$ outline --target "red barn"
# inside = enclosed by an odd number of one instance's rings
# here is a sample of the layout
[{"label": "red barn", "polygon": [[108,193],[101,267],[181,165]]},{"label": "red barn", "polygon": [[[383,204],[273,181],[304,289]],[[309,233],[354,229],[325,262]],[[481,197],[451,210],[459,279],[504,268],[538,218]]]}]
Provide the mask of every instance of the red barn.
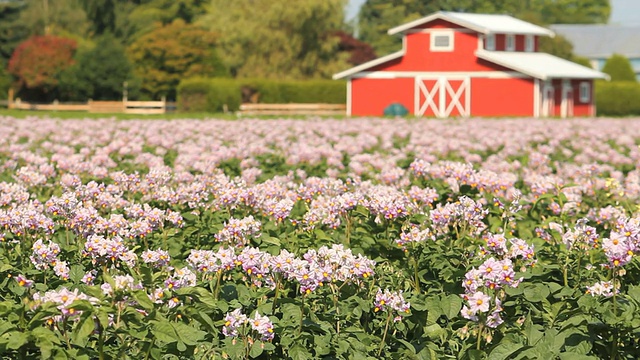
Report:
[{"label": "red barn", "polygon": [[401,34],[404,38],[402,50],[360,65],[334,75],[333,79],[347,79],[347,115],[380,116],[391,103],[401,103],[412,115],[439,117],[499,116],[567,117],[595,115],[593,79],[606,79],[607,75],[584,66],[538,51],[539,36],[554,36],[553,31],[506,15],[473,14],[448,12],[438,12],[428,16],[391,29],[389,35]]}]

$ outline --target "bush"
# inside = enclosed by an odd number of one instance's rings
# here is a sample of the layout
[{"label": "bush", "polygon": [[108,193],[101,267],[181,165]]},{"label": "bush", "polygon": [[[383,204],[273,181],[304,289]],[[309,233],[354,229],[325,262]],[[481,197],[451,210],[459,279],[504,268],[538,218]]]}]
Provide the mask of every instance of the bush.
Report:
[{"label": "bush", "polygon": [[633,82],[615,82],[597,81],[595,88],[597,112],[599,116],[619,116],[640,115],[640,84]]},{"label": "bush", "polygon": [[201,112],[212,111],[208,107],[207,98],[211,84],[211,80],[203,78],[190,78],[192,79],[183,80],[179,85],[177,89],[177,107],[179,111],[186,112]]},{"label": "bush", "polygon": [[195,78],[182,81],[178,87],[178,109],[182,111],[197,112],[201,111],[218,112],[223,110],[226,103],[229,111],[235,111],[239,109],[239,105],[244,102],[275,103],[324,103],[341,104],[346,102],[346,85],[343,81],[323,80],[282,81],[263,79],[227,79],[219,78],[211,79]]},{"label": "bush", "polygon": [[629,59],[622,55],[617,54],[613,54],[606,62],[602,70],[605,73],[609,74],[611,78],[611,81],[627,81],[636,82],[636,76],[630,63]]},{"label": "bush", "polygon": [[306,81],[291,81],[282,83],[282,90],[284,102],[299,103],[324,103],[341,104],[346,102],[346,85],[343,81],[325,80],[308,80]]},{"label": "bush", "polygon": [[[219,112],[226,110],[231,111],[237,111],[242,101],[240,84],[237,80],[231,79],[220,78],[216,79],[210,79],[210,86],[207,97],[208,111]],[[224,108],[226,104],[227,109]]]}]

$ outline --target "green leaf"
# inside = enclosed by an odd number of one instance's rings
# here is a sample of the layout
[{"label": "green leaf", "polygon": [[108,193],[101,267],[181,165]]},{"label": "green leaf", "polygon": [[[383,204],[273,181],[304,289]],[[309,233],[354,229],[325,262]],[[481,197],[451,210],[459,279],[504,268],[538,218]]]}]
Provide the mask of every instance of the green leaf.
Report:
[{"label": "green leaf", "polygon": [[312,358],[312,354],[304,347],[301,345],[297,344],[293,346],[288,350],[289,357],[293,360],[306,360]]},{"label": "green leaf", "polygon": [[262,240],[264,243],[274,245],[280,247],[281,245],[281,243],[279,239],[274,237],[264,237]]},{"label": "green leaf", "polygon": [[598,359],[598,357],[585,355],[581,354],[566,352],[568,353],[561,353],[558,355],[560,360],[594,360]]},{"label": "green leaf", "polygon": [[73,331],[72,335],[72,339],[73,343],[82,347],[86,346],[88,342],[90,336],[95,329],[95,322],[93,316],[90,314],[83,314],[79,321],[76,325]]},{"label": "green leaf", "polygon": [[80,283],[85,274],[84,267],[79,264],[75,264],[77,265],[73,265],[70,267],[69,278],[70,280],[77,284]]},{"label": "green leaf", "polygon": [[485,359],[485,355],[483,351],[474,349],[472,349],[468,351],[468,355],[470,360],[480,360]]},{"label": "green leaf", "polygon": [[206,332],[197,329],[191,326],[187,325],[183,323],[172,323],[173,326],[178,336],[185,344],[190,345],[196,345],[200,341],[204,339],[206,335]]},{"label": "green leaf", "polygon": [[262,348],[263,342],[261,341],[255,341],[251,347],[250,352],[249,354],[251,358],[256,358],[260,356],[263,352],[263,346]]},{"label": "green leaf", "polygon": [[446,334],[446,330],[442,328],[439,324],[435,323],[433,323],[433,324],[425,326],[423,330],[424,331],[424,335],[431,339],[435,339],[440,337],[441,335]]},{"label": "green leaf", "polygon": [[534,283],[532,284],[526,284],[523,292],[525,299],[531,302],[540,302],[548,297],[550,293],[549,289],[546,285],[539,283]]},{"label": "green leaf", "polygon": [[171,323],[165,320],[159,321],[151,321],[151,332],[156,338],[158,340],[168,344],[178,341],[178,336],[174,328]]},{"label": "green leaf", "polygon": [[9,271],[14,269],[13,265],[9,264],[3,264],[1,265],[0,266],[0,273]]},{"label": "green leaf", "polygon": [[181,341],[178,341],[177,344],[177,350],[181,352],[183,352],[187,350],[186,344]]},{"label": "green leaf", "polygon": [[493,360],[505,360],[511,358],[509,357],[523,347],[524,345],[505,341],[500,342],[489,354],[489,358]]},{"label": "green leaf", "polygon": [[444,315],[449,319],[453,319],[459,316],[460,312],[462,308],[463,302],[460,296],[455,294],[451,294],[447,296],[443,296],[440,303],[440,307]]},{"label": "green leaf", "polygon": [[141,290],[137,290],[139,291],[133,291],[132,294],[134,299],[142,308],[146,310],[150,310],[154,309],[154,304],[151,300],[146,292]]},{"label": "green leaf", "polygon": [[17,350],[28,342],[28,335],[22,332],[17,331],[13,331],[3,334],[0,338],[0,344],[5,343],[7,349],[13,349]]}]

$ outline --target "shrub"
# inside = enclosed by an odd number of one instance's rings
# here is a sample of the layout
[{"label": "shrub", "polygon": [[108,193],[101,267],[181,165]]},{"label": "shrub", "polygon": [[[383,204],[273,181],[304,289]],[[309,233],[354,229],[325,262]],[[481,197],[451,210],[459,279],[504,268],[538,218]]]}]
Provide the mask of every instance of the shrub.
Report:
[{"label": "shrub", "polygon": [[211,111],[208,108],[207,97],[211,83],[211,79],[199,78],[193,78],[181,81],[177,89],[177,106],[179,111],[188,112],[202,112]]},{"label": "shrub", "polygon": [[608,116],[619,116],[640,115],[640,89],[640,84],[633,82],[612,82],[598,81],[595,88],[597,112],[599,116],[605,115]]},{"label": "shrub", "polygon": [[225,110],[225,104],[228,111],[237,111],[242,101],[240,83],[233,79],[218,78],[218,79],[210,79],[210,85],[207,97],[207,107],[209,111],[218,112]]},{"label": "shrub", "polygon": [[345,102],[346,96],[346,85],[343,81],[323,80],[312,80],[282,81],[263,79],[230,79],[218,78],[212,79],[195,78],[182,81],[178,87],[178,110],[183,111],[208,111],[213,112],[222,111],[226,103],[228,111],[236,111],[241,103],[246,102],[273,103],[325,103],[340,104]]},{"label": "shrub", "polygon": [[611,77],[611,81],[627,81],[636,82],[636,76],[631,65],[630,61],[625,56],[617,54],[613,54],[606,62],[602,70],[605,73],[609,74]]}]

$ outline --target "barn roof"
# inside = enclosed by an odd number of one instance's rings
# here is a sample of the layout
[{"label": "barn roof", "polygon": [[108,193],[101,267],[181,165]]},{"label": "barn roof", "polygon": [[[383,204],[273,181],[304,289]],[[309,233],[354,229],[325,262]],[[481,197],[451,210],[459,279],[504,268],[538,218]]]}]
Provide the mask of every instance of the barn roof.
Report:
[{"label": "barn roof", "polygon": [[391,54],[369,61],[349,69],[339,73],[333,75],[332,77],[334,80],[343,78],[371,68],[375,66],[383,64],[389,61],[394,60],[400,58],[404,55],[404,50],[400,50]]},{"label": "barn roof", "polygon": [[547,36],[554,37],[553,31],[518,19],[508,15],[462,13],[452,12],[440,11],[433,14],[399,26],[393,28],[387,31],[389,35],[397,34],[438,19],[445,20],[466,28],[485,34],[497,33],[504,34],[521,34]]},{"label": "barn roof", "polygon": [[609,79],[608,75],[592,69],[552,55],[544,53],[524,52],[513,52],[491,51],[480,50],[475,53],[480,58],[536,78],[544,80],[555,78],[590,79]]},{"label": "barn roof", "polygon": [[551,25],[551,28],[559,34],[567,38],[573,45],[573,52],[578,55],[590,58],[608,58],[615,53],[631,58],[640,58],[640,25],[609,25],[595,24],[591,25],[575,24],[562,24],[560,25]]}]

